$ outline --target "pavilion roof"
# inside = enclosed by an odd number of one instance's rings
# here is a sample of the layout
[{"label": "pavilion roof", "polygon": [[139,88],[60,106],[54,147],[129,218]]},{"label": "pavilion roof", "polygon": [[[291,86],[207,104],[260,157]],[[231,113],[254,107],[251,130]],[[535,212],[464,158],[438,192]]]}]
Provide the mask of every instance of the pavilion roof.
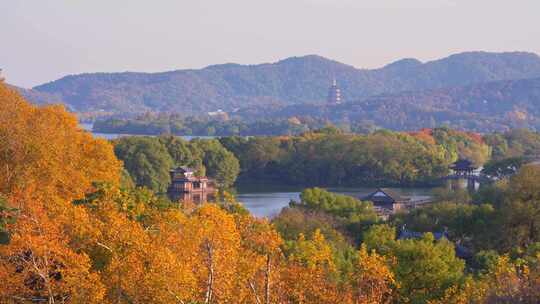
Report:
[{"label": "pavilion roof", "polygon": [[189,172],[193,173],[195,171],[194,169],[187,166],[180,166],[175,169],[171,170],[172,172],[185,173],[189,173]]},{"label": "pavilion roof", "polygon": [[378,203],[382,204],[386,204],[398,202],[403,202],[408,201],[411,199],[410,198],[402,196],[394,191],[386,188],[378,188],[377,190],[366,196],[361,198],[361,200],[367,201],[371,201],[376,204]]},{"label": "pavilion roof", "polygon": [[459,159],[451,165],[450,166],[451,169],[458,170],[472,170],[476,169],[472,162],[466,159]]}]

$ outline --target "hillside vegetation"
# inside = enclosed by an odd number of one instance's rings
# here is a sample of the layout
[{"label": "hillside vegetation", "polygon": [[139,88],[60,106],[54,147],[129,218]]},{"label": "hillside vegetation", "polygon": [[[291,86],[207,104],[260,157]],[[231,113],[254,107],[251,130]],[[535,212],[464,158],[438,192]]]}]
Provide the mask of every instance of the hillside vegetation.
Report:
[{"label": "hillside vegetation", "polygon": [[408,130],[445,125],[456,128],[482,132],[502,131],[512,128],[540,128],[540,78],[495,81],[459,87],[443,88],[432,90],[404,92],[400,93],[374,96],[338,105],[324,105],[302,104],[276,108],[266,108],[252,107],[241,110],[238,115],[245,117],[258,117],[264,114],[266,118],[303,117],[313,117],[330,120],[336,123],[348,123],[361,122],[373,124],[377,126],[397,130]]},{"label": "hillside vegetation", "polygon": [[161,73],[100,73],[73,75],[33,88],[36,92],[52,94],[77,111],[81,112],[96,111],[110,111],[120,113],[151,111],[171,111],[188,115],[205,113],[219,109],[230,111],[252,105],[262,106],[307,103],[321,103],[326,97],[327,89],[334,75],[343,89],[344,101],[355,101],[370,96],[400,92],[462,86],[490,81],[540,77],[540,57],[530,53],[497,53],[469,52],[455,55],[442,59],[425,63],[412,59],[401,60],[379,69],[369,70],[357,68],[317,56],[294,57],[270,64],[248,65],[227,64],[211,66],[198,70],[180,70]]}]

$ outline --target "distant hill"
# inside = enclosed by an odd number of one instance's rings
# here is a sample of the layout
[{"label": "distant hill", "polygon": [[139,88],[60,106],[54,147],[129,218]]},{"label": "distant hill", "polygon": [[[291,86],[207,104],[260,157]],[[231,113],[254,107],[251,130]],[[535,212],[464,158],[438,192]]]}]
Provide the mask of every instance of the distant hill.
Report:
[{"label": "distant hill", "polygon": [[470,52],[458,54],[439,60],[423,63],[414,59],[405,59],[374,70],[360,69],[314,55],[290,58],[271,64],[247,65],[227,64],[210,66],[199,70],[182,70],[160,73],[98,73],[67,76],[58,80],[38,86],[24,94],[34,94],[31,100],[40,101],[40,93],[46,98],[60,99],[76,111],[103,111],[121,113],[135,113],[150,110],[182,113],[188,115],[199,114],[220,109],[230,112],[241,108],[257,106],[276,107],[307,103],[321,104],[325,99],[331,78],[335,75],[342,90],[345,102],[352,102],[376,95],[464,86],[498,80],[509,80],[540,77],[540,58],[537,54],[519,52],[503,53]]},{"label": "distant hill", "polygon": [[60,103],[64,103],[60,94],[54,93],[43,92],[31,89],[27,89],[11,85],[7,85],[17,91],[27,100],[33,103],[38,104],[47,104]]},{"label": "distant hill", "polygon": [[246,117],[256,117],[263,115],[267,118],[279,118],[295,116],[304,117],[308,116],[328,119],[335,122],[368,123],[395,130],[411,130],[438,126],[445,124],[452,127],[483,132],[502,130],[518,127],[526,127],[540,130],[540,78],[496,81],[458,87],[454,87],[420,91],[413,91],[375,96],[337,105],[298,104],[285,107],[249,108],[242,110],[237,114]]}]

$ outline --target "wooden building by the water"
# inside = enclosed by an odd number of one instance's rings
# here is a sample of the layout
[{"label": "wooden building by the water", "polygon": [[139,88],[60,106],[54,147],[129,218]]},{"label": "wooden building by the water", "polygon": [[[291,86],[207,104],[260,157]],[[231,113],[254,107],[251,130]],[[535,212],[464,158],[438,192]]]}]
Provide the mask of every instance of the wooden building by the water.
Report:
[{"label": "wooden building by the water", "polygon": [[405,210],[407,206],[406,205],[411,202],[411,198],[402,196],[395,192],[389,189],[383,188],[379,188],[373,192],[368,195],[361,198],[362,201],[369,201],[373,203],[374,208],[378,214],[385,218],[394,213],[400,210]]},{"label": "wooden building by the water", "polygon": [[188,167],[179,167],[170,171],[171,183],[168,188],[167,193],[170,199],[174,201],[190,201],[196,203],[202,203],[207,201],[215,193],[215,189],[212,185],[210,180],[206,177],[198,177],[194,175],[194,170]]}]

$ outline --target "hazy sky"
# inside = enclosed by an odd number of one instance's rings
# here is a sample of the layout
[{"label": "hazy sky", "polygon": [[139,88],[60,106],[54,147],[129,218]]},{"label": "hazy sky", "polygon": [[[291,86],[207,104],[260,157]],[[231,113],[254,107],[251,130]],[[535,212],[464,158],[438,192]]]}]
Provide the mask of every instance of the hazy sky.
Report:
[{"label": "hazy sky", "polygon": [[150,0],[0,0],[0,65],[9,83],[29,87],[56,79],[69,74],[103,71],[160,71],[188,68],[198,68],[213,64],[229,62],[252,64],[277,61],[286,57],[317,54],[362,68],[375,68],[404,57],[414,57],[424,61],[443,57],[456,52],[475,50],[498,51],[528,51],[540,53],[540,0],[264,0]]}]

